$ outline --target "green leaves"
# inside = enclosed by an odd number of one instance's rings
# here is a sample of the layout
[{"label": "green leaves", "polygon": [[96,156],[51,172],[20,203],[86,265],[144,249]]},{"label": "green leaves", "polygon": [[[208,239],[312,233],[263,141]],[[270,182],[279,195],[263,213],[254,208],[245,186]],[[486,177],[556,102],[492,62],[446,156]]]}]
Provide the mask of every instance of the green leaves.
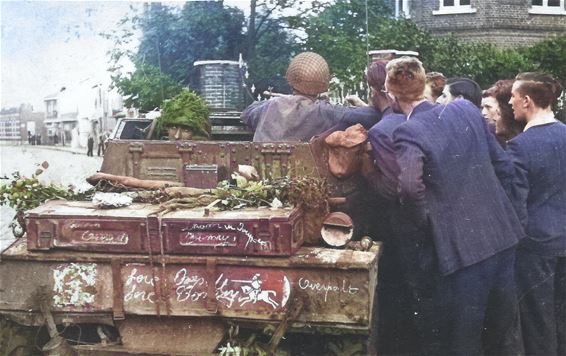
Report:
[{"label": "green leaves", "polygon": [[[176,7],[170,7],[157,3],[151,3],[144,7],[143,15],[124,17],[115,30],[102,35],[115,41],[115,49],[110,52],[111,69],[114,70],[113,83],[126,98],[126,105],[136,107],[143,111],[149,111],[162,106],[162,102],[180,93],[181,88],[194,81],[193,64],[196,60],[221,59],[237,60],[243,38],[242,32],[244,17],[241,10],[222,6],[222,2],[214,1],[186,2],[181,11]],[[135,72],[122,74],[120,62],[126,55],[135,63]],[[132,35],[136,29],[141,31],[140,45],[133,52],[131,48]]]},{"label": "green leaves", "polygon": [[128,75],[120,75],[113,77],[113,81],[118,88],[120,92],[125,98],[125,105],[129,107],[136,107],[145,112],[150,111],[161,106],[163,101],[177,95],[183,87],[171,77],[161,72],[158,68],[139,61],[136,65],[136,71]]},{"label": "green leaves", "polygon": [[203,99],[197,94],[189,90],[185,89],[171,100],[166,101],[163,106],[162,116],[158,119],[157,126],[158,130],[162,132],[166,130],[166,126],[182,126],[191,129],[195,135],[200,136],[209,137],[210,127],[208,120],[209,110]]},{"label": "green leaves", "polygon": [[305,205],[308,208],[316,209],[326,206],[329,193],[328,187],[326,181],[319,178],[311,177],[283,177],[275,179],[268,179],[260,181],[248,181],[241,176],[234,174],[232,181],[221,181],[215,191],[217,197],[220,201],[220,208],[225,210],[230,209],[237,209],[245,207],[270,207],[276,198],[285,206]]},{"label": "green leaves", "polygon": [[5,184],[0,185],[0,205],[6,205],[11,207],[20,212],[35,208],[47,200],[52,199],[65,199],[72,200],[77,198],[82,195],[74,192],[72,188],[67,189],[52,184],[46,185],[40,182],[36,176],[29,178],[21,176],[19,172],[13,172],[11,178],[4,177],[3,179],[9,181]]}]

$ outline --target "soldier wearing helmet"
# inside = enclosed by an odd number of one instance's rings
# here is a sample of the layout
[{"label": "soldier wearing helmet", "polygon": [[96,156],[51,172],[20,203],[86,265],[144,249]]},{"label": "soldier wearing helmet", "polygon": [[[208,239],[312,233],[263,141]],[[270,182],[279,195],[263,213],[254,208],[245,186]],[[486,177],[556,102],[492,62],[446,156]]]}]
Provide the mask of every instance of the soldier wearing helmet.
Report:
[{"label": "soldier wearing helmet", "polygon": [[287,70],[286,76],[288,83],[293,87],[293,94],[276,96],[270,100],[255,102],[245,109],[241,116],[242,121],[255,131],[253,141],[257,142],[276,141],[294,141],[305,142],[314,136],[333,128],[338,124],[346,122],[350,124],[360,123],[369,128],[379,119],[380,114],[358,111],[354,114],[354,110],[346,107],[334,105],[317,97],[328,90],[330,78],[330,74],[328,64],[322,56],[312,52],[303,52],[293,58]]}]

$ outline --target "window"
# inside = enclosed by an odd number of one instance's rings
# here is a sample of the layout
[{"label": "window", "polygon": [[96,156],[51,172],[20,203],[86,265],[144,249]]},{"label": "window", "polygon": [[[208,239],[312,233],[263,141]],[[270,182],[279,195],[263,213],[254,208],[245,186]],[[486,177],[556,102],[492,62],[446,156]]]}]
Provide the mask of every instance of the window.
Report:
[{"label": "window", "polygon": [[406,18],[410,18],[410,14],[409,11],[410,9],[409,0],[395,0],[395,17],[398,18],[402,16]]},{"label": "window", "polygon": [[555,15],[566,15],[565,4],[565,0],[532,0],[532,5],[529,11],[530,14]]},{"label": "window", "polygon": [[471,6],[471,0],[439,0],[439,10],[433,11],[433,15],[459,14],[470,13],[475,13],[477,10]]}]

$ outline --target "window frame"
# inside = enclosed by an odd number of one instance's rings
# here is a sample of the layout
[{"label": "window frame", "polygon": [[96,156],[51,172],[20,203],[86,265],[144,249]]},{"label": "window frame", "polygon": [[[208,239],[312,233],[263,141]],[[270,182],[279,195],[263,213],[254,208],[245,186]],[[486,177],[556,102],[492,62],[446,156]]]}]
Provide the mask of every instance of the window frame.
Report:
[{"label": "window frame", "polygon": [[[459,0],[454,0],[454,5],[449,6],[445,6],[443,0],[439,0],[439,10],[433,10],[433,15],[440,15],[461,14],[465,14],[476,13],[477,9],[472,7],[471,0],[469,5],[461,5]],[[560,0],[563,1],[565,0]]]},{"label": "window frame", "polygon": [[533,5],[531,0],[531,6],[529,10],[529,14],[544,15],[566,15],[565,0],[560,0],[560,6],[548,6],[548,0],[542,0],[542,5]]},{"label": "window frame", "polygon": [[411,18],[410,13],[410,0],[396,0],[394,1],[395,7],[395,18],[399,18],[402,16],[407,19]]}]

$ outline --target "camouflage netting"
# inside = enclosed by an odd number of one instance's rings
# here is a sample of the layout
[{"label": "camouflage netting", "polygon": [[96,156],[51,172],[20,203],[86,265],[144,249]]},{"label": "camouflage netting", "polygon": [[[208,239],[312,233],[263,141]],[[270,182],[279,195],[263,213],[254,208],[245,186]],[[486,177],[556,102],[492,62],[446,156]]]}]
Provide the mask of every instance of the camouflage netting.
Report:
[{"label": "camouflage netting", "polygon": [[208,138],[210,134],[210,125],[208,120],[209,116],[209,110],[204,100],[197,94],[189,90],[183,90],[180,94],[165,102],[163,106],[162,115],[157,122],[157,129],[160,136],[167,136],[167,127],[180,127],[192,130],[195,138]]},{"label": "camouflage netting", "polygon": [[297,91],[304,94],[316,96],[328,90],[330,78],[330,73],[328,65],[325,59],[321,56],[313,52],[303,52],[294,57],[290,63],[286,73],[286,78],[289,84]]}]

